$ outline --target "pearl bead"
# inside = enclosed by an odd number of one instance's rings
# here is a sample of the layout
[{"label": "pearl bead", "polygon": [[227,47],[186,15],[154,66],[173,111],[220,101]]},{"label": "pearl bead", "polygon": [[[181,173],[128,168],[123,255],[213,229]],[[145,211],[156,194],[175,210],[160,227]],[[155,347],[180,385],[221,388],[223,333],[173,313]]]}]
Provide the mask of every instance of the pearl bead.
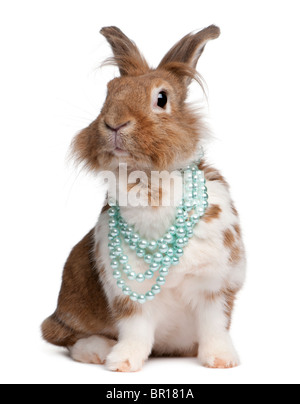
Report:
[{"label": "pearl bead", "polygon": [[114,246],[115,247],[122,245],[121,244],[121,242],[120,237],[119,239],[118,237],[114,239],[112,243]]},{"label": "pearl bead", "polygon": [[150,254],[146,254],[144,257],[144,261],[148,264],[150,264],[152,261],[152,255]]},{"label": "pearl bead", "polygon": [[203,207],[199,207],[197,210],[197,212],[201,218],[205,213],[205,209]]},{"label": "pearl bead", "polygon": [[115,251],[111,251],[109,255],[110,259],[113,260],[117,258],[117,255]]},{"label": "pearl bead", "polygon": [[128,227],[126,231],[126,235],[129,236],[131,236],[133,232],[134,229],[132,227]]},{"label": "pearl bead", "polygon": [[115,246],[114,247],[114,243],[110,242],[109,244],[108,242],[108,246],[109,250],[114,250]]},{"label": "pearl bead", "polygon": [[112,207],[115,207],[116,205],[116,200],[112,198],[109,198],[108,201],[108,205]]},{"label": "pearl bead", "polygon": [[187,170],[185,173],[185,180],[192,180],[193,176],[193,174],[191,170]]},{"label": "pearl bead", "polygon": [[131,239],[129,236],[124,236],[124,240],[128,245],[130,243]]},{"label": "pearl bead", "polygon": [[155,294],[153,292],[149,291],[150,292],[147,292],[145,296],[147,301],[151,301],[155,298]]},{"label": "pearl bead", "polygon": [[150,270],[154,272],[158,270],[160,266],[158,263],[153,262],[153,263],[150,264]]},{"label": "pearl bead", "polygon": [[132,242],[130,242],[129,247],[131,250],[135,250],[137,246],[136,243]]},{"label": "pearl bead", "polygon": [[182,257],[184,254],[184,252],[182,248],[177,248],[177,250],[175,252],[175,256],[178,258]]},{"label": "pearl bead", "polygon": [[148,246],[148,242],[146,240],[142,240],[138,243],[138,247],[141,249],[146,249]]},{"label": "pearl bead", "polygon": [[145,295],[139,295],[138,297],[138,301],[140,304],[144,304],[146,302],[146,298]]},{"label": "pearl bead", "polygon": [[177,217],[179,217],[183,216],[185,212],[184,209],[181,208],[177,208]]},{"label": "pearl bead", "polygon": [[166,244],[161,244],[160,248],[159,246],[159,251],[164,254],[165,253],[168,251],[168,245]]},{"label": "pearl bead", "polygon": [[117,237],[120,233],[120,232],[117,228],[113,228],[110,233],[113,238]]},{"label": "pearl bead", "polygon": [[176,246],[182,248],[183,247],[185,243],[183,238],[181,238],[176,241]]},{"label": "pearl bead", "polygon": [[165,277],[166,276],[169,274],[169,271],[167,267],[162,267],[159,271],[160,275]]},{"label": "pearl bead", "polygon": [[136,253],[139,258],[143,258],[145,254],[145,251],[142,249],[138,249],[137,248]]},{"label": "pearl bead", "polygon": [[151,288],[153,289],[151,289],[154,294],[156,294],[160,293],[161,289],[159,285],[157,284],[156,284]]},{"label": "pearl bead", "polygon": [[120,279],[121,277],[121,272],[119,270],[115,270],[113,273],[113,277],[116,279]]},{"label": "pearl bead", "polygon": [[157,278],[156,281],[158,285],[163,286],[166,282],[165,278],[162,276],[161,276]]},{"label": "pearl bead", "polygon": [[172,260],[172,264],[174,265],[178,265],[179,263],[179,258],[177,257],[173,257]]},{"label": "pearl bead", "polygon": [[127,286],[125,284],[122,289],[123,293],[128,296],[132,293],[131,289]]},{"label": "pearl bead", "polygon": [[178,228],[176,233],[177,237],[178,237],[180,238],[185,236],[185,229],[183,228]]},{"label": "pearl bead", "polygon": [[126,255],[121,255],[119,259],[120,263],[123,264],[127,264],[128,262],[128,256]]},{"label": "pearl bead", "polygon": [[182,218],[178,218],[176,221],[176,226],[179,227],[183,227],[185,224],[185,220]]},{"label": "pearl bead", "polygon": [[191,211],[193,207],[192,203],[189,201],[187,202],[186,203],[186,207],[187,211]]},{"label": "pearl bead", "polygon": [[117,260],[113,260],[112,262],[111,260],[111,265],[112,269],[116,270],[117,269],[119,268],[119,262]]},{"label": "pearl bead", "polygon": [[187,183],[185,186],[185,190],[188,192],[192,191],[193,187],[193,183]]},{"label": "pearl bead", "polygon": [[108,211],[108,215],[111,217],[115,216],[117,212],[116,208],[110,208]]},{"label": "pearl bead", "polygon": [[157,247],[157,242],[155,241],[150,241],[148,247],[149,250],[154,251]]},{"label": "pearl bead", "polygon": [[135,292],[132,292],[130,296],[130,299],[135,302],[137,301],[139,295]]},{"label": "pearl bead", "polygon": [[173,257],[174,253],[174,252],[173,248],[169,248],[167,252],[167,254],[169,257]]},{"label": "pearl bead", "polygon": [[136,234],[132,234],[131,237],[131,242],[136,243],[138,243],[140,239],[140,237]]},{"label": "pearl bead", "polygon": [[120,226],[120,231],[122,235],[126,235],[126,228],[124,226]]},{"label": "pearl bead", "polygon": [[123,252],[122,248],[120,247],[116,247],[115,250],[114,250],[117,256],[121,255]]},{"label": "pearl bead", "polygon": [[[153,261],[157,263],[161,263],[161,262],[163,259],[163,255],[160,253],[155,253],[153,256]],[[160,250],[161,252],[161,249]]]},{"label": "pearl bead", "polygon": [[149,270],[148,269],[145,273],[145,278],[149,280],[150,279],[152,279],[154,275],[153,271]]},{"label": "pearl bead", "polygon": [[187,233],[188,238],[192,238],[194,234],[194,231],[191,229],[189,229]]},{"label": "pearl bead", "polygon": [[135,280],[136,278],[136,273],[133,271],[132,271],[127,274],[127,278],[130,280]]},{"label": "pearl bead", "polygon": [[140,282],[140,283],[144,281],[145,280],[145,276],[143,274],[139,273],[136,277],[136,281]]},{"label": "pearl bead", "polygon": [[132,269],[131,265],[127,264],[126,263],[123,267],[123,271],[126,275],[130,273],[132,270]]},{"label": "pearl bead", "polygon": [[196,224],[197,223],[199,222],[199,215],[197,214],[193,214],[190,219],[191,219],[192,222]]},{"label": "pearl bead", "polygon": [[163,264],[166,268],[167,267],[171,266],[172,260],[170,257],[166,256],[163,260]]},{"label": "pearl bead", "polygon": [[171,235],[175,235],[176,231],[176,227],[175,226],[171,226],[169,230],[169,232]]},{"label": "pearl bead", "polygon": [[119,279],[117,282],[117,286],[120,288],[124,288],[122,287],[125,286],[125,281],[123,279]]},{"label": "pearl bead", "polygon": [[164,238],[165,244],[172,244],[174,241],[173,235],[172,235],[169,233],[167,233]]},{"label": "pearl bead", "polygon": [[112,228],[116,227],[117,223],[116,219],[113,218],[109,220],[109,227]]}]

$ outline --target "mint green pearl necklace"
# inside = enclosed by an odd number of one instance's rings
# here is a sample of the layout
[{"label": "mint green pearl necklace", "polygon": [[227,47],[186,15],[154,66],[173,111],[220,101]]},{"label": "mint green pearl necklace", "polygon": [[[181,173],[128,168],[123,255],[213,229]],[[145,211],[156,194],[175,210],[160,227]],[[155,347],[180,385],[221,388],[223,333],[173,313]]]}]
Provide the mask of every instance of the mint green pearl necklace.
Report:
[{"label": "mint green pearl necklace", "polygon": [[[124,295],[129,296],[132,301],[142,304],[148,301],[152,301],[157,294],[161,292],[161,287],[166,284],[166,279],[172,267],[178,265],[186,247],[193,236],[195,226],[204,215],[208,205],[208,195],[203,171],[199,170],[197,162],[182,170],[184,189],[183,197],[180,204],[176,209],[176,215],[174,223],[168,230],[163,237],[157,240],[147,240],[141,237],[135,232],[134,228],[127,223],[121,215],[118,203],[114,201],[109,201],[110,209],[108,210],[110,230],[108,236],[109,240],[108,247],[110,252],[111,266],[113,273],[113,277],[117,280],[117,285],[122,291]],[[127,244],[131,250],[135,252],[138,258],[142,260],[149,265],[148,269],[143,273],[136,274],[129,262],[129,258],[124,253],[122,246],[123,243]],[[140,294],[132,290],[126,283],[125,279],[141,283],[147,280],[155,279],[154,283],[150,290],[144,294]]]}]

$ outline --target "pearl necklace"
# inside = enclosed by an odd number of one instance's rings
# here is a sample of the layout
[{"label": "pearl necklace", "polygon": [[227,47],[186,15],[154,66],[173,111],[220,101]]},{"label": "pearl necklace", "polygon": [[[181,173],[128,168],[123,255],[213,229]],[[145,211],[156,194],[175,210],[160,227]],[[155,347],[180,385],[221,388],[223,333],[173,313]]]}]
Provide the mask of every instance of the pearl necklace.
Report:
[{"label": "pearl necklace", "polygon": [[[184,249],[188,244],[194,233],[194,229],[201,217],[203,217],[208,206],[208,197],[204,173],[198,168],[198,164],[195,163],[182,170],[181,170],[184,182],[184,194],[181,203],[176,209],[176,215],[174,224],[170,227],[163,237],[157,240],[148,241],[140,237],[121,215],[118,203],[114,201],[109,201],[110,209],[108,210],[110,231],[108,236],[109,240],[108,247],[110,251],[111,267],[113,271],[113,276],[117,281],[117,285],[122,291],[124,295],[129,296],[132,301],[143,304],[147,301],[152,301],[157,294],[161,292],[161,288],[166,282],[166,278],[169,273],[171,267],[179,264],[181,258],[184,254]],[[122,241],[129,245],[129,249],[136,252],[137,257],[149,265],[149,269],[144,273],[135,273],[130,265],[128,256],[124,254],[122,246]],[[150,290],[144,294],[140,294],[131,290],[124,280],[125,276],[130,281],[142,282],[153,279],[156,273],[159,274]]]}]

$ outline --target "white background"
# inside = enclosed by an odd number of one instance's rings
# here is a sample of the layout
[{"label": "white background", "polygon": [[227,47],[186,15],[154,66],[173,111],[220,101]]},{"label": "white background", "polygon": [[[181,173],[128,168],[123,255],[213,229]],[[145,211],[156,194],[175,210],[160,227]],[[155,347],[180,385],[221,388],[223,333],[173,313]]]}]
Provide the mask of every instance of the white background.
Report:
[{"label": "white background", "polygon": [[[21,383],[299,383],[300,342],[299,310],[300,306],[299,221],[299,115],[300,73],[299,50],[300,35],[299,20],[299,1],[167,0],[162,1],[84,0],[15,1],[0,4],[0,89],[1,261],[0,298],[1,307],[0,358],[0,382]],[[221,38],[208,44],[197,68],[207,81],[209,101],[209,118],[215,139],[208,151],[209,160],[222,170],[232,187],[232,192],[242,220],[249,261],[247,283],[239,298],[234,317],[232,334],[244,364],[238,369],[218,371],[201,368],[195,359],[151,359],[139,374],[113,374],[98,366],[75,363],[61,350],[41,341],[39,327],[42,320],[54,311],[64,262],[70,250],[94,225],[101,207],[103,194],[96,179],[77,172],[65,160],[72,136],[96,117],[104,100],[106,82],[116,74],[115,69],[97,67],[111,52],[105,40],[98,32],[102,26],[117,25],[136,42],[152,65],[157,64],[167,50],[186,33],[213,23],[222,28]],[[201,90],[193,86],[193,99],[202,99]]]}]

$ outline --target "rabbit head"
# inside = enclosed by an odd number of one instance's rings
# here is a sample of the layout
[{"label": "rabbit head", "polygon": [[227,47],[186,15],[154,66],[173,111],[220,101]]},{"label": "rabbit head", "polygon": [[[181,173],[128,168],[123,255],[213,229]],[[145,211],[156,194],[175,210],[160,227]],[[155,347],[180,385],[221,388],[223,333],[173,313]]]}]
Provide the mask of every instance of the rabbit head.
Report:
[{"label": "rabbit head", "polygon": [[220,29],[213,25],[195,34],[189,34],[179,41],[165,56],[156,69],[150,68],[135,44],[119,29],[115,27],[102,28],[101,33],[105,36],[112,48],[114,55],[108,62],[117,65],[121,75],[108,83],[107,97],[101,112],[97,118],[90,126],[79,133],[73,141],[73,150],[78,161],[84,162],[88,169],[95,171],[116,167],[121,162],[125,162],[134,169],[157,170],[180,168],[183,161],[189,161],[195,153],[202,135],[203,129],[200,116],[189,105],[186,101],[189,83],[194,79],[201,83],[200,77],[196,70],[198,60],[209,40],[219,37]]}]

